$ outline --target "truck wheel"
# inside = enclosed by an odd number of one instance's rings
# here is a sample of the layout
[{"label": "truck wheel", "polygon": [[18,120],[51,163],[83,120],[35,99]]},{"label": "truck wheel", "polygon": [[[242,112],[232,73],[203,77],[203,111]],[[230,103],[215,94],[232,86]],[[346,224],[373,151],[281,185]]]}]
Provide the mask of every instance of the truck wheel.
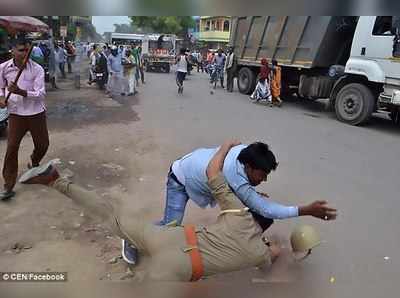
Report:
[{"label": "truck wheel", "polygon": [[166,65],[165,69],[166,73],[170,73],[170,65]]},{"label": "truck wheel", "polygon": [[373,94],[367,86],[357,83],[352,83],[347,85],[346,85],[341,89],[337,95],[335,102],[335,109],[337,118],[341,121],[353,125],[359,125],[367,122],[370,118],[374,110],[375,104],[375,99]]},{"label": "truck wheel", "polygon": [[239,91],[244,94],[249,94],[254,91],[255,85],[255,73],[250,69],[246,67],[242,67],[244,68],[241,68],[238,74],[238,78],[237,82]]}]

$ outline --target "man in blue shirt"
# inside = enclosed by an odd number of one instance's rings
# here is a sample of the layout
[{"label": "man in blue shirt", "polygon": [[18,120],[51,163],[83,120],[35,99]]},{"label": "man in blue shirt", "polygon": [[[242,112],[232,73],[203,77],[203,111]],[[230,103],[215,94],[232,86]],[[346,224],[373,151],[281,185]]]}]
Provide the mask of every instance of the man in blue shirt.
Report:
[{"label": "man in blue shirt", "polygon": [[115,94],[125,95],[124,91],[126,88],[126,81],[123,76],[122,56],[118,52],[118,48],[114,45],[111,50],[111,55],[108,56],[108,72],[109,76],[108,89],[111,98]]},{"label": "man in blue shirt", "polygon": [[[223,174],[230,187],[236,195],[252,212],[255,218],[265,231],[271,225],[274,219],[283,219],[305,215],[309,215],[323,219],[320,215],[322,209],[327,208],[325,201],[317,201],[305,206],[285,206],[271,200],[264,194],[258,193],[254,187],[266,180],[271,171],[276,169],[278,164],[274,155],[266,143],[257,142],[247,146],[239,143],[229,151],[224,161]],[[181,224],[188,199],[192,199],[197,205],[203,208],[209,206],[214,207],[216,203],[207,184],[206,167],[218,148],[200,148],[173,162],[168,175],[164,217],[158,224],[165,225],[175,221],[177,224]]]}]

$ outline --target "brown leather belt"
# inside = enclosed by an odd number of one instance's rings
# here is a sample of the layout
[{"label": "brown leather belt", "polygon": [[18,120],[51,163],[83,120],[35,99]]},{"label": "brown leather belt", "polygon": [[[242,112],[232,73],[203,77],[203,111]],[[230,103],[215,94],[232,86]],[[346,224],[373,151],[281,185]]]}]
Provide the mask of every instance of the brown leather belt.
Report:
[{"label": "brown leather belt", "polygon": [[189,254],[191,259],[192,267],[192,272],[191,281],[196,281],[200,279],[203,275],[204,274],[204,270],[202,261],[201,257],[197,244],[197,238],[194,225],[185,225],[184,230],[186,238],[187,245],[190,247],[184,251],[189,252]]}]

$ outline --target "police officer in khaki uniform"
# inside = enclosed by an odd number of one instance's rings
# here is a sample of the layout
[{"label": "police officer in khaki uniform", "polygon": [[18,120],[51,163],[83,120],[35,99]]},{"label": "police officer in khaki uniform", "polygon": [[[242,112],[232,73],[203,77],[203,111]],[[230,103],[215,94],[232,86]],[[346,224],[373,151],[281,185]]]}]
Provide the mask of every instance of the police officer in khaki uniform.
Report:
[{"label": "police officer in khaki uniform", "polygon": [[[56,189],[69,197],[78,204],[85,208],[88,214],[100,220],[122,238],[138,249],[139,253],[149,255],[151,260],[144,277],[155,280],[174,281],[193,281],[219,273],[233,271],[255,266],[268,266],[279,254],[279,248],[273,245],[267,246],[262,237],[263,231],[246,207],[242,203],[232,192],[221,173],[225,157],[230,148],[239,143],[234,141],[223,144],[207,166],[208,182],[214,196],[220,207],[221,211],[215,223],[209,226],[196,228],[192,225],[180,226],[157,226],[147,222],[138,215],[130,214],[117,216],[109,202],[98,196],[93,192],[85,190],[66,179],[60,178],[57,171],[50,163],[31,174],[29,172],[20,179],[22,183],[51,185]],[[326,216],[333,220],[337,214],[332,211],[327,211]]]}]

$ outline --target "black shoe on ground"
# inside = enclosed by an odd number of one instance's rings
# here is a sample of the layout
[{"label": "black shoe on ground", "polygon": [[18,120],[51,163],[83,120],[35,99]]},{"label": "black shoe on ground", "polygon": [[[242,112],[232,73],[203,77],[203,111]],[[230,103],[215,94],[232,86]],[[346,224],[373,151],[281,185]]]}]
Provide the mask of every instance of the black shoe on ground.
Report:
[{"label": "black shoe on ground", "polygon": [[6,190],[5,190],[1,192],[0,193],[0,200],[2,201],[6,201],[10,199],[15,196],[15,192],[11,190],[10,191]]},{"label": "black shoe on ground", "polygon": [[131,245],[124,239],[122,239],[122,256],[123,260],[129,264],[134,265],[136,265],[138,257],[138,252],[137,248],[132,245]]}]

